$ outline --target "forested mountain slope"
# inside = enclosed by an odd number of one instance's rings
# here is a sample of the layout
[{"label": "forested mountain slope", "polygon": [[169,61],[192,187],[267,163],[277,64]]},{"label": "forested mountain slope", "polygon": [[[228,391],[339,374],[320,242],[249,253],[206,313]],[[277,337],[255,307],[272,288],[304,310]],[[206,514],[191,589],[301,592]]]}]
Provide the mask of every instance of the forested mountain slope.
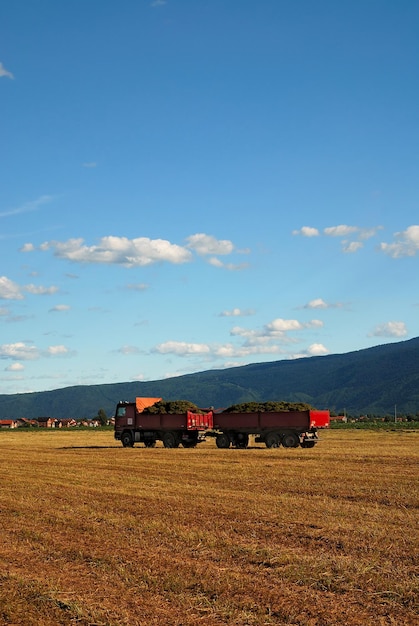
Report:
[{"label": "forested mountain slope", "polygon": [[419,337],[407,341],[392,343],[348,353],[256,364],[221,370],[211,370],[158,381],[122,383],[69,387],[52,391],[22,394],[0,395],[0,419],[23,417],[32,418],[43,416],[82,418],[95,416],[102,407],[110,417],[118,400],[133,400],[136,396],[161,397],[166,400],[182,399],[189,400],[202,407],[225,407],[238,403],[249,401],[263,402],[270,400],[304,401],[319,409],[327,408],[339,413],[345,411],[351,415],[372,414],[381,415],[392,414],[396,405],[399,413],[419,413]]}]

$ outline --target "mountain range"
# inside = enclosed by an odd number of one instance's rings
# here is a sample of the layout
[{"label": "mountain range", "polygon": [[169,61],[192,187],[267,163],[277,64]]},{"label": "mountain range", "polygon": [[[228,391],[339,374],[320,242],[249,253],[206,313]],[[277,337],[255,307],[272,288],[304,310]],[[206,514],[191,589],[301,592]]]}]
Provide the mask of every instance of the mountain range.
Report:
[{"label": "mountain range", "polygon": [[341,415],[344,411],[349,415],[392,415],[396,409],[399,414],[419,414],[419,337],[405,341],[387,344],[348,353],[253,364],[219,370],[210,370],[151,382],[127,382],[67,387],[50,391],[0,395],[0,419],[31,418],[46,416],[61,418],[93,418],[101,408],[110,416],[114,414],[116,403],[120,400],[133,401],[137,396],[160,397],[166,400],[188,400],[201,407],[227,407],[237,403],[275,401],[306,402],[318,409],[328,409]]}]

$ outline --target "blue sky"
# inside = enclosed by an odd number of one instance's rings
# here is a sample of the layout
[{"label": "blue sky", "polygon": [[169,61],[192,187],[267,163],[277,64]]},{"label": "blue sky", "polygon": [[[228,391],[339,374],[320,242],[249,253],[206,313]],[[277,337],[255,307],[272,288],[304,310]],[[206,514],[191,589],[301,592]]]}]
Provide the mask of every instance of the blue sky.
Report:
[{"label": "blue sky", "polygon": [[418,266],[419,262],[419,78],[419,4],[412,0],[258,0],[73,0],[69,2],[3,0],[0,17],[0,101],[2,121],[0,152],[0,393],[41,391],[73,385],[155,380],[209,369],[352,351],[419,336]]}]

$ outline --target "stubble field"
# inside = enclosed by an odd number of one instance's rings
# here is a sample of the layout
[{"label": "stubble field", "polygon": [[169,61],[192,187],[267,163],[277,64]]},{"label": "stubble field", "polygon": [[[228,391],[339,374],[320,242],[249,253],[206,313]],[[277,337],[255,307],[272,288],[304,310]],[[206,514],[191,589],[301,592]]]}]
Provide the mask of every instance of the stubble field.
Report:
[{"label": "stubble field", "polygon": [[0,433],[1,486],[0,491],[0,623],[6,625],[41,626],[68,624],[112,626],[133,625],[185,626],[294,624],[299,626],[418,625],[418,506],[419,432],[326,431],[315,449],[270,449],[255,445],[246,450],[218,450],[212,440],[195,449],[122,448],[110,431],[70,431],[25,431]]}]

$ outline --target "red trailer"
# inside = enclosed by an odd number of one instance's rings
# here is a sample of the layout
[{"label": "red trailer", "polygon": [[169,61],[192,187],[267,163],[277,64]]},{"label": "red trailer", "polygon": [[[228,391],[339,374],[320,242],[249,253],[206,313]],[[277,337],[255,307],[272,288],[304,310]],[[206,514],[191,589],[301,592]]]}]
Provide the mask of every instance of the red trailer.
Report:
[{"label": "red trailer", "polygon": [[115,439],[120,440],[124,447],[131,447],[138,442],[143,442],[146,447],[154,447],[157,440],[161,440],[166,448],[175,448],[181,444],[185,447],[194,447],[200,442],[205,440],[205,433],[213,428],[213,412],[197,413],[189,411],[180,414],[164,413],[146,413],[138,409],[138,402],[119,402],[116,408],[114,433]]},{"label": "red trailer", "polygon": [[250,435],[256,435],[255,442],[263,443],[270,448],[282,446],[289,448],[295,447],[312,448],[318,441],[317,429],[322,428],[328,428],[330,423],[329,411],[305,410],[307,411],[268,411],[245,413],[226,412],[214,414],[214,429],[216,433],[216,443],[219,448],[227,448],[231,445],[240,448],[247,448]]}]

